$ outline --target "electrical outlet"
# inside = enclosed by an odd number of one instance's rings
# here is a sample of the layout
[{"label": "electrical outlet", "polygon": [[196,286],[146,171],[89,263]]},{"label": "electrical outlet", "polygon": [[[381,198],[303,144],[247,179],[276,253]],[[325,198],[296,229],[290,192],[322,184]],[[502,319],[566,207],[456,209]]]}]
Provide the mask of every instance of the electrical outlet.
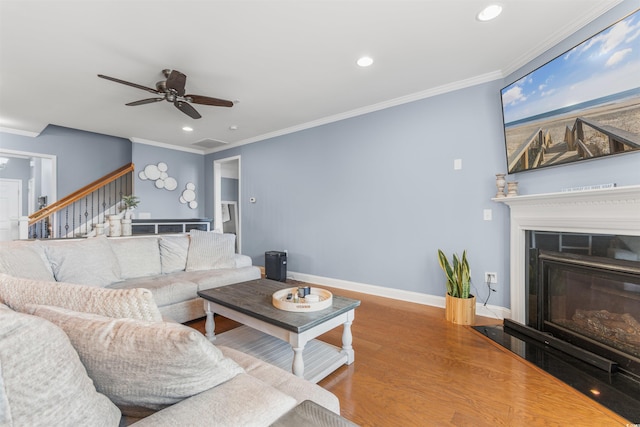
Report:
[{"label": "electrical outlet", "polygon": [[485,277],[484,282],[490,284],[497,284],[497,273],[493,272],[485,272],[484,277]]}]

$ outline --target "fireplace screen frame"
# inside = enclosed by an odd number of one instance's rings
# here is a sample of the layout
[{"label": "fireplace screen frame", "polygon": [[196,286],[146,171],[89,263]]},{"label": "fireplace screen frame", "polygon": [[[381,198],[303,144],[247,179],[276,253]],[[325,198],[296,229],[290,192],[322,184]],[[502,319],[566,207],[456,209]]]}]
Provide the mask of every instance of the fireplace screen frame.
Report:
[{"label": "fireplace screen frame", "polygon": [[541,250],[535,250],[534,255],[537,260],[537,309],[535,325],[529,325],[542,332],[548,333],[564,341],[615,362],[621,370],[640,378],[640,358],[607,345],[596,340],[553,322],[551,316],[551,301],[546,296],[550,294],[548,278],[553,268],[561,268],[565,271],[600,275],[605,274],[622,280],[626,280],[640,284],[640,266],[639,262],[568,253],[564,253]]}]

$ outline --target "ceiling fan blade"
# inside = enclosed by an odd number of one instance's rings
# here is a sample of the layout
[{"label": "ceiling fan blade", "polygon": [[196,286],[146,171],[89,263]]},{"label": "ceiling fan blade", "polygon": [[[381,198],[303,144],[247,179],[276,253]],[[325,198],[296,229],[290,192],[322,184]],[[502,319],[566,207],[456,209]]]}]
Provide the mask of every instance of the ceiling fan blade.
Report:
[{"label": "ceiling fan blade", "polygon": [[166,85],[168,89],[172,89],[176,91],[179,96],[184,96],[185,93],[186,75],[176,70],[172,70],[170,74],[166,81]]},{"label": "ceiling fan blade", "polygon": [[155,89],[148,87],[129,82],[115,78],[104,75],[98,74],[98,77],[118,83],[126,85],[143,90],[156,94],[160,94],[162,92],[160,92]]},{"label": "ceiling fan blade", "polygon": [[182,101],[174,101],[174,105],[181,111],[189,116],[194,119],[198,119],[202,117],[201,116],[189,103]]},{"label": "ceiling fan blade", "polygon": [[235,104],[231,101],[221,99],[203,96],[197,95],[193,95],[185,95],[185,97],[190,99],[192,103],[214,106],[227,107],[231,107]]},{"label": "ceiling fan blade", "polygon": [[131,106],[135,106],[147,104],[157,102],[162,101],[166,98],[148,98],[150,99],[145,99],[128,103],[124,105]]}]

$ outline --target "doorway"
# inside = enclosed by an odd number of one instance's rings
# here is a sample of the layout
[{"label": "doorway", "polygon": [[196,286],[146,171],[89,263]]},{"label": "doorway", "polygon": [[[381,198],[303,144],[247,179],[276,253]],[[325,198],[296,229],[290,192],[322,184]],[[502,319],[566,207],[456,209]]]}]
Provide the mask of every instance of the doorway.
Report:
[{"label": "doorway", "polygon": [[[54,155],[0,148],[0,156],[8,160],[0,172],[0,179],[7,180],[21,181],[20,199],[17,203],[20,207],[21,216],[28,216],[41,208],[39,200],[46,200],[50,204],[57,200],[57,157]],[[0,194],[3,200],[0,208],[3,212],[0,220],[5,221],[5,217],[9,216],[8,207],[5,203],[5,191],[14,191],[4,188]],[[9,225],[3,222],[1,239],[7,238],[7,233],[14,233],[7,230]],[[16,239],[21,238],[17,235]]]},{"label": "doorway", "polygon": [[[239,155],[227,158],[214,160],[214,230],[220,232],[231,233],[236,234],[236,251],[241,254],[241,159]],[[236,212],[229,212],[230,208]]]}]

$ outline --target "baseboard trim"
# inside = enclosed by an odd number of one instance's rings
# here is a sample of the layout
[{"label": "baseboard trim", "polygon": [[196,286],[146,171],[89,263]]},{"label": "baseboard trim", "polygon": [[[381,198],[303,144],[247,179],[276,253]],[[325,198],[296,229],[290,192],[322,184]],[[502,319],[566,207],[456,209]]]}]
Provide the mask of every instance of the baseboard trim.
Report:
[{"label": "baseboard trim", "polygon": [[[336,288],[404,301],[442,308],[445,308],[445,297],[409,291],[390,288],[374,285],[331,278],[290,271],[287,274],[287,278]],[[476,314],[480,316],[499,319],[510,318],[511,312],[508,308],[478,303],[476,307]]]}]

